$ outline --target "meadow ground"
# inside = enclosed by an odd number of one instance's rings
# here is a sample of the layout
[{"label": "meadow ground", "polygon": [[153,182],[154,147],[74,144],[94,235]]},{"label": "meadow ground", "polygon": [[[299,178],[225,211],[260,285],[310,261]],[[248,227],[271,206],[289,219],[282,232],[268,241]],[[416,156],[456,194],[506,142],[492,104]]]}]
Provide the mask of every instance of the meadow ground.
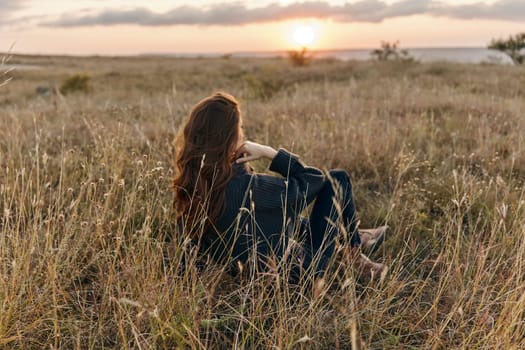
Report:
[{"label": "meadow ground", "polygon": [[[151,57],[121,58],[87,58],[14,56],[10,63],[35,64],[42,68],[9,73],[14,79],[0,89],[0,347],[7,349],[190,348],[330,348],[415,349],[523,349],[525,345],[525,131],[525,69],[521,67],[440,63],[314,61],[310,67],[294,68],[284,59],[194,58],[190,59]],[[389,237],[373,258],[390,265],[390,274],[384,284],[356,282],[355,272],[341,261],[335,261],[325,286],[289,286],[284,279],[274,274],[232,278],[211,263],[200,272],[193,268],[179,270],[185,240],[175,233],[171,186],[173,151],[172,141],[193,103],[217,90],[226,90],[241,100],[247,136],[252,140],[288,149],[300,155],[307,164],[326,169],[343,167],[351,173],[362,226],[391,225]],[[90,76],[88,91],[58,92],[64,81],[77,73]],[[263,171],[268,163],[258,162],[254,167]]]}]

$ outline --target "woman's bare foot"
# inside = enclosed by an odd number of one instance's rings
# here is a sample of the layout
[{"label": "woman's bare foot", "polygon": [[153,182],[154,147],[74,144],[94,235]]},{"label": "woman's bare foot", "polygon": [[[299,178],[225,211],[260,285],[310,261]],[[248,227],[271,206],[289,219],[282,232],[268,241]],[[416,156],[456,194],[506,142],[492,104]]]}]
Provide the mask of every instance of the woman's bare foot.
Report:
[{"label": "woman's bare foot", "polygon": [[359,276],[365,280],[369,281],[378,280],[381,282],[383,282],[388,272],[388,267],[384,264],[379,263],[371,261],[368,257],[361,253],[360,249],[355,247],[345,249],[345,254],[348,261],[358,270]]},{"label": "woman's bare foot", "polygon": [[386,225],[375,228],[369,229],[359,229],[359,233],[361,241],[361,248],[370,255],[384,242],[386,233],[388,226]]},{"label": "woman's bare foot", "polygon": [[388,267],[384,264],[379,263],[371,261],[368,257],[361,253],[356,260],[355,264],[359,271],[361,276],[372,281],[378,279],[382,283],[386,277],[388,271]]}]

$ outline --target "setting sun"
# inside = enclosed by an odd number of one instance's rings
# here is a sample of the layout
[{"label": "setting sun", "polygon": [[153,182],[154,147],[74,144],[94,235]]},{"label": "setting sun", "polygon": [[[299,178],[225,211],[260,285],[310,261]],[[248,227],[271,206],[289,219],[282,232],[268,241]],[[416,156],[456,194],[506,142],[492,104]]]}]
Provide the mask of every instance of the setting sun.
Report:
[{"label": "setting sun", "polygon": [[302,25],[300,26],[299,26],[294,30],[293,37],[294,42],[302,46],[306,46],[312,44],[315,38],[315,36],[314,29],[310,26],[306,25]]}]

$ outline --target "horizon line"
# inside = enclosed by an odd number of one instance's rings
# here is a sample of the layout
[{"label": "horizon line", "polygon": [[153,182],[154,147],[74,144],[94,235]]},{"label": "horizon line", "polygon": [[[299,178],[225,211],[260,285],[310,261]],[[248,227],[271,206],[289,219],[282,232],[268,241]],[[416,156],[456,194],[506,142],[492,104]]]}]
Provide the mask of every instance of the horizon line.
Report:
[{"label": "horizon line", "polygon": [[[201,52],[195,51],[162,51],[140,52],[128,54],[120,54],[90,53],[86,54],[64,53],[57,52],[53,53],[19,52],[14,51],[6,52],[0,52],[1,56],[55,56],[78,57],[133,57],[156,56],[196,55],[207,56],[237,55],[240,54],[271,54],[286,53],[292,51],[299,51],[303,48],[290,48],[288,49],[260,50],[247,50],[205,51]],[[399,47],[398,50],[421,50],[466,49],[481,49],[494,50],[484,46],[416,46],[412,47]],[[379,47],[340,48],[310,48],[306,47],[306,50],[313,53],[318,52],[331,52],[354,51],[372,51],[381,48]]]}]

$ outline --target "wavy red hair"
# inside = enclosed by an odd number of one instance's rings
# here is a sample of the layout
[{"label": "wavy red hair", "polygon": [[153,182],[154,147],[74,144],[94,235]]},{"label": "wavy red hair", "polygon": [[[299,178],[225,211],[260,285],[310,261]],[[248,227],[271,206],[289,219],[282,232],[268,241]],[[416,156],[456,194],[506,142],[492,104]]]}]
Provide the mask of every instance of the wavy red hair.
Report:
[{"label": "wavy red hair", "polygon": [[178,220],[182,219],[185,230],[192,238],[196,238],[203,231],[214,224],[224,209],[226,187],[233,175],[232,163],[235,159],[238,146],[242,139],[241,116],[239,103],[234,97],[226,93],[218,92],[200,101],[193,107],[182,131],[176,139],[176,175],[174,179],[174,186],[175,194],[174,205]]}]

